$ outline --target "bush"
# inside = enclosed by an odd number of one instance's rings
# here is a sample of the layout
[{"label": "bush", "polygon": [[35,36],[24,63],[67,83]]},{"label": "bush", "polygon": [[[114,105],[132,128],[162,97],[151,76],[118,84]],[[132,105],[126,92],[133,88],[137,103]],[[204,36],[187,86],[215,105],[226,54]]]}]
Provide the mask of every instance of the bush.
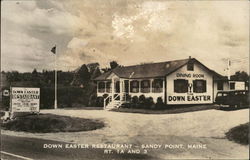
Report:
[{"label": "bush", "polygon": [[100,96],[96,98],[96,104],[94,104],[98,107],[103,107],[104,103],[104,97],[102,96]]},{"label": "bush", "polygon": [[162,97],[158,97],[157,100],[155,107],[156,105],[155,109],[161,109],[166,105],[164,105]]},{"label": "bush", "polygon": [[146,109],[150,109],[154,108],[154,102],[152,97],[149,97],[145,99],[145,107]]},{"label": "bush", "polygon": [[7,130],[18,131],[22,131],[34,133],[43,133],[64,132],[69,132],[86,131],[93,130],[101,128],[105,126],[103,122],[102,121],[89,119],[76,118],[65,116],[61,116],[49,114],[41,114],[37,115],[28,115],[20,117],[18,117],[12,121],[8,121],[7,123],[1,124],[1,128],[2,127]]},{"label": "bush", "polygon": [[230,140],[232,140],[236,142],[244,145],[248,145],[249,143],[249,123],[245,123],[247,124],[242,124],[231,129],[226,133],[226,137]]},{"label": "bush", "polygon": [[131,103],[133,103],[131,105],[135,107],[137,107],[139,103],[139,100],[137,96],[133,96],[132,99]]},{"label": "bush", "polygon": [[139,106],[140,108],[144,108],[145,106],[145,101],[146,99],[144,95],[140,95],[139,98]]},{"label": "bush", "polygon": [[130,102],[126,102],[122,104],[121,107],[124,108],[131,108],[132,107],[132,103]]},{"label": "bush", "polygon": [[126,100],[127,102],[131,102],[132,98],[131,97],[127,92],[126,95]]},{"label": "bush", "polygon": [[88,106],[92,107],[96,107],[96,101],[97,97],[96,94],[92,94],[89,99],[89,101]]}]

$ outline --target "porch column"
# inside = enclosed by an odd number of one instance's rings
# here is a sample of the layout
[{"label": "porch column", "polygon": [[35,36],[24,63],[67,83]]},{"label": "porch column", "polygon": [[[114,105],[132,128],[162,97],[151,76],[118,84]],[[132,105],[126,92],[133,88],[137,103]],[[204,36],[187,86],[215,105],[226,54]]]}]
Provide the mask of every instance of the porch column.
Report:
[{"label": "porch column", "polygon": [[108,92],[107,91],[107,88],[106,83],[108,82],[104,81],[104,93]]},{"label": "porch column", "polygon": [[120,102],[122,99],[123,86],[122,83],[123,85],[123,79],[120,79],[120,84],[119,82],[120,88]]},{"label": "porch column", "polygon": [[99,82],[97,82],[97,93],[99,93],[98,90]]},{"label": "porch column", "polygon": [[130,94],[130,80],[128,80],[128,94]]},{"label": "porch column", "polygon": [[162,89],[163,93],[163,100],[165,104],[165,79],[163,79],[163,91]]},{"label": "porch column", "polygon": [[152,90],[153,86],[153,79],[150,79],[150,93],[152,93],[153,89]]},{"label": "porch column", "polygon": [[141,80],[138,80],[139,84],[139,92],[137,93],[141,93]]},{"label": "porch column", "polygon": [[111,85],[111,92],[112,96],[111,101],[113,107],[114,94],[115,84],[114,78],[112,78]]}]

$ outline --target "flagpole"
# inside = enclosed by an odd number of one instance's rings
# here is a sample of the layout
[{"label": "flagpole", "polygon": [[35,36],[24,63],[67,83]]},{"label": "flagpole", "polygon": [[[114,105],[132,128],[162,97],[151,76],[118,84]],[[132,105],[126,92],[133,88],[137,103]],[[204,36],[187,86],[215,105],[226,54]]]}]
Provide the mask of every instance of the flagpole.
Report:
[{"label": "flagpole", "polygon": [[54,109],[57,109],[57,54],[55,49],[55,58],[54,56],[55,60],[55,96],[54,105]]},{"label": "flagpole", "polygon": [[228,71],[227,75],[228,73],[228,80],[230,80],[230,75],[231,77],[230,72],[231,67],[230,69],[231,65],[231,62],[229,58],[228,61],[228,68],[227,73]]}]

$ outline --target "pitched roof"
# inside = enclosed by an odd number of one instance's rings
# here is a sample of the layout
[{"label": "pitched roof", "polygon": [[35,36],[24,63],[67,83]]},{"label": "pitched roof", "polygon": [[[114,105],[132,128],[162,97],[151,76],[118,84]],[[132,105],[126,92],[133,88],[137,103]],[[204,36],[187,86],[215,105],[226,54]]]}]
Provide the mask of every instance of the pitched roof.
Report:
[{"label": "pitched roof", "polygon": [[213,71],[209,69],[194,58],[190,58],[192,59],[186,59],[170,61],[156,63],[152,63],[137,65],[130,66],[118,67],[101,75],[94,79],[95,80],[106,80],[108,76],[112,73],[116,74],[118,77],[123,78],[130,78],[134,79],[141,78],[151,78],[167,76],[168,75],[185,65],[190,61],[195,61],[199,63],[213,73],[215,71]]}]

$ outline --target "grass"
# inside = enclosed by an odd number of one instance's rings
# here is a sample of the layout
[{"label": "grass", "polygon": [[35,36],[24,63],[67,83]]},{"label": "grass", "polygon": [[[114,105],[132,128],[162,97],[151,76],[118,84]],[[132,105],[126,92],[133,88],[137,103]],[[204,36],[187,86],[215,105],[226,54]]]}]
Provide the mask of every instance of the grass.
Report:
[{"label": "grass", "polygon": [[75,118],[66,116],[62,116],[50,114],[42,114],[36,115],[32,114],[34,115],[28,115],[20,117],[15,118],[15,119],[2,124],[2,129],[10,130],[15,131],[22,131],[34,133],[42,133],[61,132],[69,132],[86,131],[95,130],[104,127],[104,123],[102,121],[89,119]]},{"label": "grass", "polygon": [[203,110],[217,109],[219,108],[213,105],[176,105],[174,106],[169,106],[163,109],[154,110],[150,109],[146,109],[128,108],[122,108],[114,109],[111,111],[120,112],[134,113],[151,114],[174,114],[188,112],[200,111]]},{"label": "grass", "polygon": [[249,123],[245,123],[230,129],[226,134],[226,137],[230,140],[235,142],[238,143],[245,145],[248,145],[249,143]]}]

